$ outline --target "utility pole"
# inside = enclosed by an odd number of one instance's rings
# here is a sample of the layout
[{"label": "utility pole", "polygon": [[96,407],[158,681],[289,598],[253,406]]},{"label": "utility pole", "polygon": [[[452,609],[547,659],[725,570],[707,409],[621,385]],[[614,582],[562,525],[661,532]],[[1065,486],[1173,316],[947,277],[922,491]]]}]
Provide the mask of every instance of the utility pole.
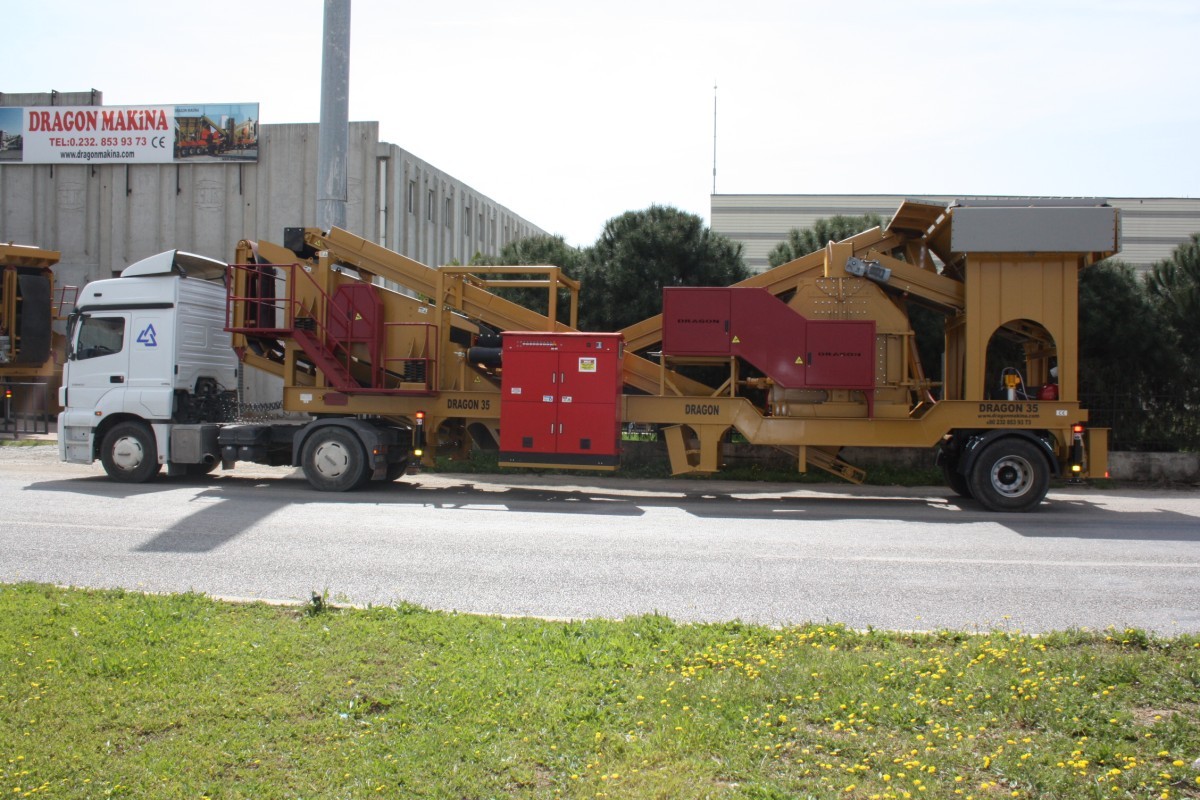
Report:
[{"label": "utility pole", "polygon": [[346,226],[346,208],[348,200],[348,97],[351,0],[324,0],[324,15],[321,100],[319,128],[317,207],[317,224],[323,230]]}]

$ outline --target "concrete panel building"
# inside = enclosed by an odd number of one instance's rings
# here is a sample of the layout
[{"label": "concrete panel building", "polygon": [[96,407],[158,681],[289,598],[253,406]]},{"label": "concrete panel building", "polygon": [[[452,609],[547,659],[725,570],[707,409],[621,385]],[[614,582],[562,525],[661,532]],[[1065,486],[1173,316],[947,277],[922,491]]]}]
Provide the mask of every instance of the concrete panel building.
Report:
[{"label": "concrete panel building", "polygon": [[[818,219],[839,215],[879,214],[887,222],[904,199],[905,195],[711,195],[711,229],[743,244],[747,266],[756,273],[768,269],[768,253],[785,240],[790,229],[811,227]],[[1200,232],[1200,198],[1107,198],[1109,203],[1121,210],[1123,247],[1118,257],[1145,272],[1157,261],[1169,257],[1172,251],[1194,233]],[[921,199],[948,203],[965,195],[920,195]]]},{"label": "concrete panel building", "polygon": [[[62,251],[62,261],[56,269],[60,283],[80,285],[95,279],[111,277],[130,264],[157,252],[177,248],[229,261],[239,240],[246,238],[281,242],[284,228],[316,225],[318,124],[260,125],[257,161],[185,164],[29,164],[0,162],[0,240]],[[506,242],[546,232],[456,178],[399,147],[379,140],[378,122],[351,122],[348,167],[347,229],[425,264],[467,263],[477,252],[494,256]],[[0,94],[0,106],[82,106],[103,104],[100,91],[74,93]]]}]

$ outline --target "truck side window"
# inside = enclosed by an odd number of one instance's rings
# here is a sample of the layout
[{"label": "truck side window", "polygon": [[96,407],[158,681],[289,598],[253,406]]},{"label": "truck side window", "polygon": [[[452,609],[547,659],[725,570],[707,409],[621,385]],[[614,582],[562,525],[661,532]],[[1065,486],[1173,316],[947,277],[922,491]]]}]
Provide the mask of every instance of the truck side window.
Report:
[{"label": "truck side window", "polygon": [[81,322],[75,351],[77,360],[82,360],[122,352],[125,334],[124,330],[125,320],[120,317],[106,317],[84,316]]}]

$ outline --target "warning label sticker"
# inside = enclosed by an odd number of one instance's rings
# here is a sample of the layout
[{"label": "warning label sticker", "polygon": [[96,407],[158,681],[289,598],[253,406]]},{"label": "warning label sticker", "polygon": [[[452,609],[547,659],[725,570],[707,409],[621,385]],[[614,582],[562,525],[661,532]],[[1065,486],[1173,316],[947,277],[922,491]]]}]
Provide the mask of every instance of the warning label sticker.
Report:
[{"label": "warning label sticker", "polygon": [[596,373],[598,365],[596,357],[581,357],[579,360],[579,373]]}]

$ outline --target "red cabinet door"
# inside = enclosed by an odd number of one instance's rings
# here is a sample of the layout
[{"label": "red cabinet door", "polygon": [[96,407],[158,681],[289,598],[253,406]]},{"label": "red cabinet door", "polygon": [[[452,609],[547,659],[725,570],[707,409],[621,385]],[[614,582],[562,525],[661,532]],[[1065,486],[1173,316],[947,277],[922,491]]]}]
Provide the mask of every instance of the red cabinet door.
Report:
[{"label": "red cabinet door", "polygon": [[611,339],[577,339],[559,354],[559,398],[561,403],[613,403],[620,395],[620,356],[619,343]]},{"label": "red cabinet door", "polygon": [[502,410],[502,419],[500,435],[500,447],[502,451],[516,453],[552,453],[556,451],[558,439],[558,405],[553,403],[514,403],[510,405],[506,402]]},{"label": "red cabinet door", "polygon": [[506,353],[502,387],[504,403],[514,402],[523,403],[557,403],[559,376],[559,353],[555,350],[546,350],[521,350],[511,355]]},{"label": "red cabinet door", "polygon": [[806,379],[808,387],[820,388],[873,389],[875,385],[875,354],[876,344],[875,323],[871,321],[821,321],[809,320],[807,333],[809,357]]},{"label": "red cabinet door", "polygon": [[557,450],[558,454],[599,455],[615,455],[614,445],[619,435],[619,424],[615,418],[611,404],[564,404],[559,406],[559,427]]},{"label": "red cabinet door", "polygon": [[670,287],[663,290],[662,344],[664,353],[670,356],[726,356],[730,354],[730,292],[729,288],[685,287]]},{"label": "red cabinet door", "polygon": [[559,353],[553,349],[530,349],[518,350],[506,360],[502,388],[501,450],[523,452],[553,452],[557,436],[558,374]]}]

